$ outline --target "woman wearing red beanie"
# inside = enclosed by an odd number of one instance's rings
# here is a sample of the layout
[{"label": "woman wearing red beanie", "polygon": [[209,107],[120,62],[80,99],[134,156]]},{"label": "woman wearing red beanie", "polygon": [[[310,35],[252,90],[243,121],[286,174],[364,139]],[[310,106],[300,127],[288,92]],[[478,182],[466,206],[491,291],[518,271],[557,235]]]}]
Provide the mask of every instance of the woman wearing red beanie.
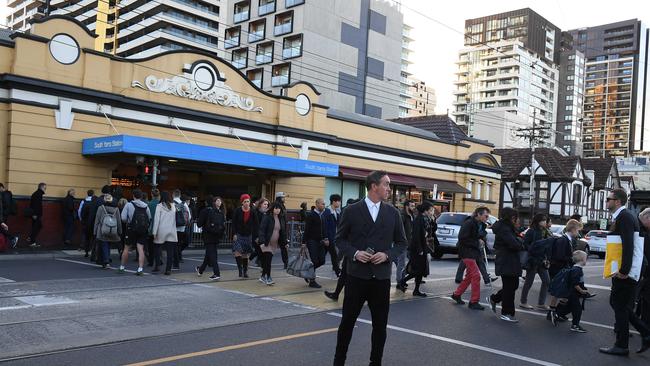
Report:
[{"label": "woman wearing red beanie", "polygon": [[232,223],[233,231],[233,246],[232,250],[236,260],[239,272],[239,277],[248,278],[248,256],[253,252],[252,239],[252,235],[258,227],[257,216],[251,210],[251,199],[249,194],[242,194],[240,198],[241,206],[236,209],[233,215]]}]

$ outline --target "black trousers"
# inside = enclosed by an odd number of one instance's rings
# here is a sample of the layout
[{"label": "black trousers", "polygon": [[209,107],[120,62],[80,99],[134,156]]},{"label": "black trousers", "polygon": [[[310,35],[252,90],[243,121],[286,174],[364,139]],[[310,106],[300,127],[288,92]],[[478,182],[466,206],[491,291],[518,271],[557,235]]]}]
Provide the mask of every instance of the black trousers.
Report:
[{"label": "black trousers", "polygon": [[502,278],[503,286],[501,290],[491,296],[492,300],[497,303],[502,303],[502,315],[515,316],[515,306],[514,301],[515,297],[515,293],[519,285],[519,276],[510,276],[502,275],[501,278]]},{"label": "black trousers", "polygon": [[36,220],[32,218],[32,223],[30,237],[30,244],[32,244],[36,242],[36,238],[37,238],[42,228],[42,217],[38,216],[37,216]]},{"label": "black trousers", "polygon": [[612,281],[612,287],[610,297],[610,304],[615,313],[615,318],[616,346],[627,350],[629,341],[629,327],[630,323],[638,330],[642,337],[646,337],[650,336],[650,330],[646,324],[638,318],[634,312],[634,306],[637,282],[629,278],[624,280],[615,278]]},{"label": "black trousers", "polygon": [[283,262],[285,266],[288,264],[288,244],[284,245],[280,244],[281,256]]},{"label": "black trousers", "polygon": [[213,274],[219,276],[220,276],[220,272],[217,261],[218,254],[217,253],[217,247],[218,243],[215,242],[211,243],[204,243],[205,249],[205,253],[203,262],[199,268],[199,273],[203,273],[209,264],[213,269]]},{"label": "black trousers", "polygon": [[155,246],[153,242],[153,236],[149,235],[147,244],[145,248],[146,250],[146,254],[147,262],[148,266],[153,266],[156,261],[156,253]]},{"label": "black trousers", "polygon": [[556,313],[561,316],[565,316],[570,313],[572,314],[572,325],[579,325],[581,319],[582,311],[582,307],[578,293],[574,289],[568,298],[568,302],[564,304],[559,304],[556,309]]},{"label": "black trousers", "polygon": [[153,257],[154,263],[154,268],[159,268],[162,264],[162,251],[165,244],[154,244],[154,253]]},{"label": "black trousers", "polygon": [[[166,266],[165,272],[170,272],[172,268],[172,262],[173,264],[178,253],[177,249],[178,245],[177,242],[172,242],[168,241],[164,243],[166,250],[167,253]],[[178,263],[176,262],[174,267],[178,267]]]},{"label": "black trousers", "polygon": [[[487,270],[485,261],[481,259],[482,260],[477,260],[478,267],[480,271],[484,281],[484,283],[489,284],[491,280],[490,276]],[[455,278],[455,282],[459,283],[463,281],[464,274],[466,267],[462,259],[459,264]]]},{"label": "black trousers", "polygon": [[271,270],[273,254],[269,252],[263,252],[260,256],[261,265],[262,269],[262,275],[270,276],[271,274]]},{"label": "black trousers", "polygon": [[334,243],[330,243],[325,249],[326,249],[326,253],[329,253],[331,260],[332,264],[332,268],[334,272],[339,272],[340,268],[338,258],[338,254],[336,250],[336,247]]},{"label": "black trousers", "polygon": [[63,219],[64,223],[64,243],[67,244],[71,242],[72,240],[73,235],[74,231],[74,216],[64,215]]},{"label": "black trousers", "polygon": [[345,257],[344,257],[342,261],[342,267],[341,274],[338,279],[335,291],[336,296],[340,296],[339,295],[343,289],[347,280],[347,261]]},{"label": "black trousers", "polygon": [[182,261],[182,252],[184,244],[186,240],[185,232],[183,231],[177,231],[177,237],[178,241],[175,246],[175,250],[173,258],[173,267],[178,269],[179,265],[181,259]]},{"label": "black trousers", "polygon": [[257,240],[253,240],[252,244],[254,250],[252,254],[250,254],[249,259],[251,261],[252,261],[257,257],[260,261],[261,264],[262,252],[261,247],[258,242]]},{"label": "black trousers", "polygon": [[327,253],[326,248],[322,243],[310,239],[307,243],[307,247],[309,252],[310,258],[314,265],[315,269],[319,268],[321,266],[325,263],[326,253]]},{"label": "black trousers", "polygon": [[347,276],[347,281],[345,287],[345,296],[342,311],[342,318],[338,329],[336,351],[334,361],[334,366],[344,365],[349,345],[353,332],[356,321],[366,300],[371,313],[372,325],[371,346],[370,365],[381,365],[387,333],[386,329],[387,327],[390,301],[390,279],[382,280],[373,279],[367,280],[351,276]]}]

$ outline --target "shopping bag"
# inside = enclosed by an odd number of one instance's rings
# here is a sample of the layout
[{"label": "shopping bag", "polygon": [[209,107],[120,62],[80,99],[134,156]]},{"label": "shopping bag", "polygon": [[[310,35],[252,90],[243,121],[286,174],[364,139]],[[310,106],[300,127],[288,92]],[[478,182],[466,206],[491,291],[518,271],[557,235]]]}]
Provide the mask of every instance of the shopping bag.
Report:
[{"label": "shopping bag", "polygon": [[288,274],[294,276],[306,279],[315,279],[315,270],[314,265],[310,259],[308,252],[305,248],[301,248],[298,255],[291,257],[288,262],[287,270],[286,270]]},{"label": "shopping bag", "polygon": [[[622,241],[620,236],[616,235],[608,235],[606,245],[606,253],[604,270],[603,274],[604,278],[609,278],[620,269],[622,258]],[[636,281],[640,280],[641,271],[643,263],[644,249],[644,238],[640,236],[638,232],[634,232],[634,247],[632,265],[628,276]]]}]

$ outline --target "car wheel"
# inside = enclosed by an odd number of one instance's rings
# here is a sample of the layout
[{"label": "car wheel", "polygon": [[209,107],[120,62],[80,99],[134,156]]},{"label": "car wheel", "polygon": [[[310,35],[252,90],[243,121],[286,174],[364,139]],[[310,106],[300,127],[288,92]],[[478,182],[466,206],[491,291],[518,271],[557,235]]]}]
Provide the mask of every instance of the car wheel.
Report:
[{"label": "car wheel", "polygon": [[590,254],[590,247],[587,245],[584,250],[586,253],[588,257]]}]

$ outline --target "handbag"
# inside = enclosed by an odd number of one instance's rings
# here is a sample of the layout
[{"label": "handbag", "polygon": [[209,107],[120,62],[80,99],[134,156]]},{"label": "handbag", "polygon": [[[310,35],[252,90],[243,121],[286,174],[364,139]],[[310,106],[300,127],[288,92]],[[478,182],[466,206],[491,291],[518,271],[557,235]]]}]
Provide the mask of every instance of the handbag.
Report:
[{"label": "handbag", "polygon": [[[621,236],[616,235],[608,235],[606,245],[606,253],[603,277],[605,278],[609,278],[618,271],[621,265],[623,249]],[[640,236],[638,232],[634,232],[634,241],[633,256],[630,270],[628,274],[630,278],[636,281],[639,281],[643,264],[644,250],[644,238]]]},{"label": "handbag", "polygon": [[306,248],[301,248],[298,255],[291,257],[288,262],[287,270],[286,270],[289,275],[301,278],[308,279],[315,279],[315,270],[313,262],[309,259],[309,254]]}]

